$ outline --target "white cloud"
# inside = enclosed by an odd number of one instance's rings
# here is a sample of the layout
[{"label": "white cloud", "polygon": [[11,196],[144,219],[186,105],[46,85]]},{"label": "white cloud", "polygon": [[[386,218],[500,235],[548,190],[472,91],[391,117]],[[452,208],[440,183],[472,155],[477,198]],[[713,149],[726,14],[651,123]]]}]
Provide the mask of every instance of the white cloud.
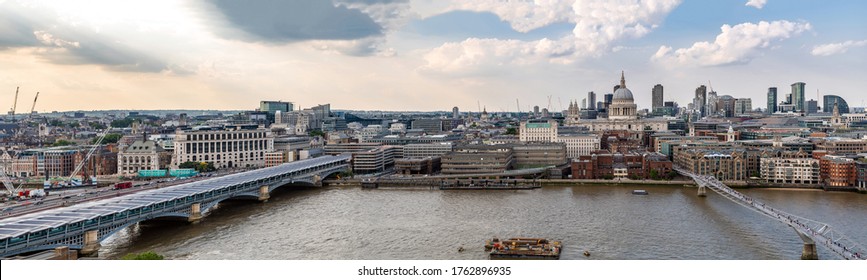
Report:
[{"label": "white cloud", "polygon": [[748,2],[744,5],[746,6],[750,6],[754,7],[758,9],[762,9],[763,7],[767,2],[767,0],[748,0]]},{"label": "white cloud", "polygon": [[44,45],[48,46],[64,48],[80,48],[80,43],[78,42],[69,41],[58,38],[51,34],[45,31],[39,30],[33,32],[38,41]]},{"label": "white cloud", "polygon": [[841,54],[847,52],[848,49],[852,47],[860,47],[867,46],[867,40],[857,41],[852,41],[850,40],[845,42],[839,43],[834,43],[826,44],[815,46],[811,52],[812,55],[817,56],[828,56],[836,54]]},{"label": "white cloud", "polygon": [[714,66],[749,62],[755,57],[760,54],[760,50],[771,47],[772,41],[783,40],[799,34],[812,28],[809,23],[788,22],[783,20],[770,22],[762,21],[758,23],[744,23],[732,26],[726,24],[721,27],[721,32],[716,38],[714,42],[697,42],[689,48],[683,48],[675,50],[668,46],[662,46],[651,59],[655,61],[669,64],[673,63],[689,65]]},{"label": "white cloud", "polygon": [[582,58],[598,56],[610,51],[612,44],[621,39],[642,37],[652,31],[663,18],[679,4],[681,0],[620,0],[616,1],[594,0],[579,0],[570,2],[542,0],[530,1],[516,1],[484,0],[482,1],[464,1],[455,3],[453,8],[492,12],[511,25],[516,31],[525,32],[558,22],[571,22],[575,24],[571,34],[560,38],[529,41],[470,38],[461,42],[450,42],[432,50],[424,57],[427,62],[421,69],[428,71],[460,72],[465,73],[491,65],[546,63],[556,63],[563,64],[572,63]]}]

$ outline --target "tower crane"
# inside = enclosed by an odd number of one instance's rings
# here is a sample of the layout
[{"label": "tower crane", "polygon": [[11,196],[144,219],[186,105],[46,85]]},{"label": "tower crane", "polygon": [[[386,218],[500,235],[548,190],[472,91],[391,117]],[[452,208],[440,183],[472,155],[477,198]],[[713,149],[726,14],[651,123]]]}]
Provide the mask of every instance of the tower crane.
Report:
[{"label": "tower crane", "polygon": [[35,111],[35,107],[39,94],[39,92],[37,92],[34,99],[31,109],[29,113],[29,115],[28,120],[32,119]]},{"label": "tower crane", "polygon": [[88,152],[81,162],[77,165],[75,169],[65,181],[66,184],[70,186],[83,183],[87,178],[83,178],[81,182],[73,182],[73,178],[79,172],[102,142],[110,130],[111,128],[110,126],[105,129],[91,149]]},{"label": "tower crane", "polygon": [[14,116],[17,106],[17,101],[19,89],[19,87],[16,87],[15,99],[14,100],[13,106],[9,112],[9,113],[11,116],[13,121],[15,120],[15,116]]}]

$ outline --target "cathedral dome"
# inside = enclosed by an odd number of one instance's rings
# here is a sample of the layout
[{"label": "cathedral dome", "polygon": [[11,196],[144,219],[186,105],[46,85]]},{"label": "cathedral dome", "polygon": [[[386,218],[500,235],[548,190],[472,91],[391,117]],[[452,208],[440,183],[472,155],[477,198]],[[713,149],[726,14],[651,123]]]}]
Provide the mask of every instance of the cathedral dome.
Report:
[{"label": "cathedral dome", "polygon": [[634,101],[632,93],[629,89],[621,87],[613,94],[613,101],[625,101],[634,102]]},{"label": "cathedral dome", "polygon": [[612,101],[618,101],[632,103],[634,102],[634,99],[632,93],[625,85],[625,78],[624,73],[622,73],[621,78],[621,83],[618,89],[614,92]]}]

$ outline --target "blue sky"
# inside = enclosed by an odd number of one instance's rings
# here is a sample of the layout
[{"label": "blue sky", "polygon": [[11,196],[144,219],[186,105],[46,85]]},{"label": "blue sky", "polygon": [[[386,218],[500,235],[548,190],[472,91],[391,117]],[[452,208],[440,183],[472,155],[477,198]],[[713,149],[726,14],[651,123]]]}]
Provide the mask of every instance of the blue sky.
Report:
[{"label": "blue sky", "polygon": [[253,109],[260,100],[291,100],[303,107],[326,103],[340,109],[447,110],[456,105],[464,111],[475,111],[478,103],[492,111],[515,111],[515,98],[525,107],[539,105],[556,111],[586,96],[586,92],[609,93],[623,71],[640,108],[650,107],[650,88],[658,83],[665,87],[665,99],[687,105],[695,88],[710,81],[719,94],[753,98],[753,107],[764,107],[767,87],[779,87],[780,97],[789,92],[789,85],[800,80],[807,83],[808,100],[816,93],[841,95],[853,106],[860,106],[863,99],[855,89],[867,88],[867,1],[797,1],[767,0],[748,7],[748,1],[642,0],[503,1],[499,0],[455,1],[431,0],[267,0],[238,2],[229,0],[191,1],[124,1],[0,0],[0,99],[11,103],[15,88],[21,86],[23,100],[40,90],[38,111],[123,108],[130,109],[188,108],[193,109]]}]

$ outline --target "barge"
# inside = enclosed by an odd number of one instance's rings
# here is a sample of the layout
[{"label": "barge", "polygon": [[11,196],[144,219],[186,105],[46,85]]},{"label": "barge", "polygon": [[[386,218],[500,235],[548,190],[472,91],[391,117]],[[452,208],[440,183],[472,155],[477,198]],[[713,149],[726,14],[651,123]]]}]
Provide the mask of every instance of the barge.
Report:
[{"label": "barge", "polygon": [[552,241],[542,238],[513,238],[502,240],[496,238],[487,241],[485,247],[486,251],[490,251],[489,259],[529,259],[552,260],[556,260],[560,258],[562,246],[560,241]]}]

